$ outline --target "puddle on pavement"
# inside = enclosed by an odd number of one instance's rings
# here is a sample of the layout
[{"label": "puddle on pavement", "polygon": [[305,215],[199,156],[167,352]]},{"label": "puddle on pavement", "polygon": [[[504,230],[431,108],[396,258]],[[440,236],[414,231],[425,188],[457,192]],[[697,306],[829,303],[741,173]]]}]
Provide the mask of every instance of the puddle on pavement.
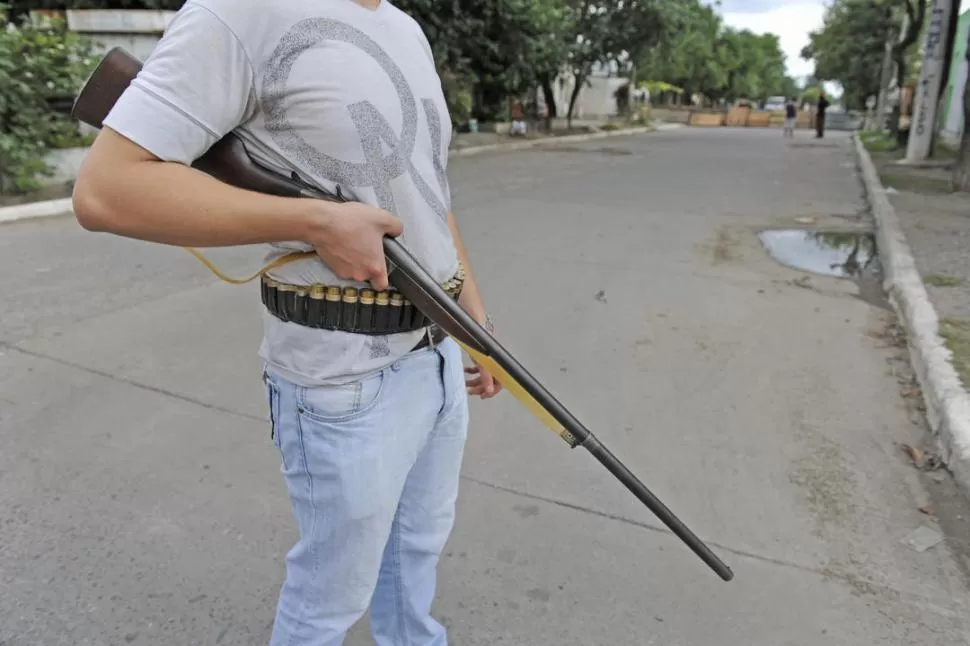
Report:
[{"label": "puddle on pavement", "polygon": [[789,230],[767,230],[759,234],[762,243],[775,260],[792,268],[817,274],[845,278],[856,278],[862,276],[876,260],[875,240],[872,234],[853,232],[822,232],[799,229]]}]

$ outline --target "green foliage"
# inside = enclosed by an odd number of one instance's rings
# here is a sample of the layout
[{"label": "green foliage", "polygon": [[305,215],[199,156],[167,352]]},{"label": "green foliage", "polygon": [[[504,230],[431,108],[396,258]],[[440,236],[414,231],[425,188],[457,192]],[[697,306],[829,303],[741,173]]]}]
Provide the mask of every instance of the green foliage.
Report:
[{"label": "green foliage", "polygon": [[556,68],[564,59],[563,31],[564,7],[560,0],[462,0],[461,7],[457,2],[441,2],[434,0],[399,0],[395,4],[419,23],[430,41],[440,72],[454,79],[475,79],[477,111],[482,118],[496,117],[504,108],[507,96],[528,92],[539,84],[539,74]]},{"label": "green foliage", "polygon": [[571,119],[576,101],[595,65],[613,63],[622,69],[640,58],[644,52],[662,40],[670,20],[676,13],[676,4],[659,0],[600,0],[594,3],[590,0],[564,0],[567,11],[563,24],[567,51],[566,62],[573,75],[574,87],[569,106],[567,117]]},{"label": "green foliage", "polygon": [[466,123],[472,117],[474,93],[474,81],[472,77],[447,70],[443,70],[440,74],[446,103],[453,123],[457,125]]},{"label": "green foliage", "polygon": [[893,18],[894,2],[883,0],[837,0],[827,8],[822,28],[810,34],[810,43],[801,51],[802,58],[815,61],[815,75],[822,79],[839,83],[844,89],[844,100],[848,108],[864,109],[867,97],[878,94],[886,41],[898,28],[898,21]]},{"label": "green foliage", "polygon": [[859,133],[859,137],[865,148],[871,152],[879,153],[894,152],[898,147],[896,139],[892,136],[881,131],[868,131]]},{"label": "green foliage", "polygon": [[926,26],[925,18],[929,0],[834,0],[827,9],[821,29],[810,33],[810,42],[801,53],[802,59],[815,61],[815,74],[818,78],[839,83],[844,89],[843,103],[850,109],[865,109],[866,98],[879,94],[882,67],[887,39],[892,43],[891,55],[895,64],[897,85],[914,84],[918,78],[921,59],[919,43]]},{"label": "green foliage", "polygon": [[649,78],[659,79],[681,88],[689,95],[699,93],[712,100],[734,100],[742,96],[757,100],[776,95],[793,96],[795,89],[795,81],[786,75],[786,63],[777,36],[771,34],[757,35],[747,30],[736,30],[725,26],[714,8],[697,0],[687,0],[673,4],[666,12],[667,20],[664,36],[653,46],[645,50],[638,60],[638,71]]},{"label": "green foliage", "polygon": [[24,192],[36,188],[37,175],[50,175],[52,169],[44,162],[44,154],[51,148],[68,146],[80,142],[76,124],[66,117],[55,113],[49,108],[48,99],[74,94],[98,61],[93,55],[93,43],[77,34],[68,31],[62,20],[43,23],[27,20],[14,24],[0,16],[0,192],[13,191]]},{"label": "green foliage", "polygon": [[805,102],[813,106],[817,104],[820,97],[821,88],[817,86],[810,86],[805,88],[800,97],[801,101]]},{"label": "green foliage", "polygon": [[644,89],[648,91],[652,97],[665,93],[683,94],[684,89],[674,85],[663,81],[641,81],[638,85],[638,89]]}]

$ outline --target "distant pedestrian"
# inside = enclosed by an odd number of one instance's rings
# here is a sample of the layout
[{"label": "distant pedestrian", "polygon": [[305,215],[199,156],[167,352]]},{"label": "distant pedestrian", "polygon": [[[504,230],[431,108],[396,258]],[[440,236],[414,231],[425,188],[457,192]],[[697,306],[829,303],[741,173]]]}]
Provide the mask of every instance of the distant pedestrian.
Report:
[{"label": "distant pedestrian", "polygon": [[820,91],[817,105],[816,118],[816,128],[817,134],[816,138],[824,138],[825,112],[830,104],[825,95],[824,91]]},{"label": "distant pedestrian", "polygon": [[520,99],[514,99],[511,106],[510,113],[512,119],[511,134],[514,135],[525,135],[527,130],[524,112]]},{"label": "distant pedestrian", "polygon": [[792,97],[787,103],[785,107],[784,137],[793,138],[796,125],[797,113],[796,100]]}]

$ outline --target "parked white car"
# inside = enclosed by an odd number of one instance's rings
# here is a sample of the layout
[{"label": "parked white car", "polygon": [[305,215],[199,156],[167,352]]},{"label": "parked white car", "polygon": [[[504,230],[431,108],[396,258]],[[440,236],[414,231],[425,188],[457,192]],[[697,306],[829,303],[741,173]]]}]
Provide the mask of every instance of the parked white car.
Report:
[{"label": "parked white car", "polygon": [[781,96],[774,96],[768,98],[764,106],[764,111],[781,111],[785,109],[786,103],[785,97]]}]

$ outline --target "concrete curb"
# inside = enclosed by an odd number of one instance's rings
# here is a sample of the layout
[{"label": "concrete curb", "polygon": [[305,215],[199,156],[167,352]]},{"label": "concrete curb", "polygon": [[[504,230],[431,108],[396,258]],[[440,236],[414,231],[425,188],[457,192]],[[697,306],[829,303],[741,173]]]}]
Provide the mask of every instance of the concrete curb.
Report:
[{"label": "concrete curb", "polygon": [[950,360],[950,353],[939,335],[938,316],[929,298],[897,216],[885,193],[874,164],[859,135],[853,135],[866,193],[876,224],[877,243],[885,274],[884,286],[907,334],[911,360],[922,390],[931,429],[938,440],[942,456],[952,474],[965,491],[970,492],[970,394],[963,386]]},{"label": "concrete curb", "polygon": [[645,126],[641,127],[574,135],[570,135],[518,142],[513,142],[483,145],[459,149],[454,149],[449,153],[451,157],[464,157],[487,152],[506,152],[533,148],[545,145],[555,145],[563,143],[575,143],[621,136],[647,133],[652,131],[670,129],[670,127]]},{"label": "concrete curb", "polygon": [[[657,130],[669,130],[674,129],[681,124],[660,124],[656,126],[650,126],[559,137],[545,139],[485,145],[453,150],[449,153],[451,157],[465,157],[487,152],[505,152],[533,148],[538,146],[580,142],[619,136],[640,134]],[[66,216],[72,214],[72,200],[67,198],[5,207],[0,207],[0,223],[44,217]]]},{"label": "concrete curb", "polygon": [[67,215],[72,213],[72,202],[70,198],[43,201],[5,207],[0,207],[0,223],[11,222],[26,219]]}]

